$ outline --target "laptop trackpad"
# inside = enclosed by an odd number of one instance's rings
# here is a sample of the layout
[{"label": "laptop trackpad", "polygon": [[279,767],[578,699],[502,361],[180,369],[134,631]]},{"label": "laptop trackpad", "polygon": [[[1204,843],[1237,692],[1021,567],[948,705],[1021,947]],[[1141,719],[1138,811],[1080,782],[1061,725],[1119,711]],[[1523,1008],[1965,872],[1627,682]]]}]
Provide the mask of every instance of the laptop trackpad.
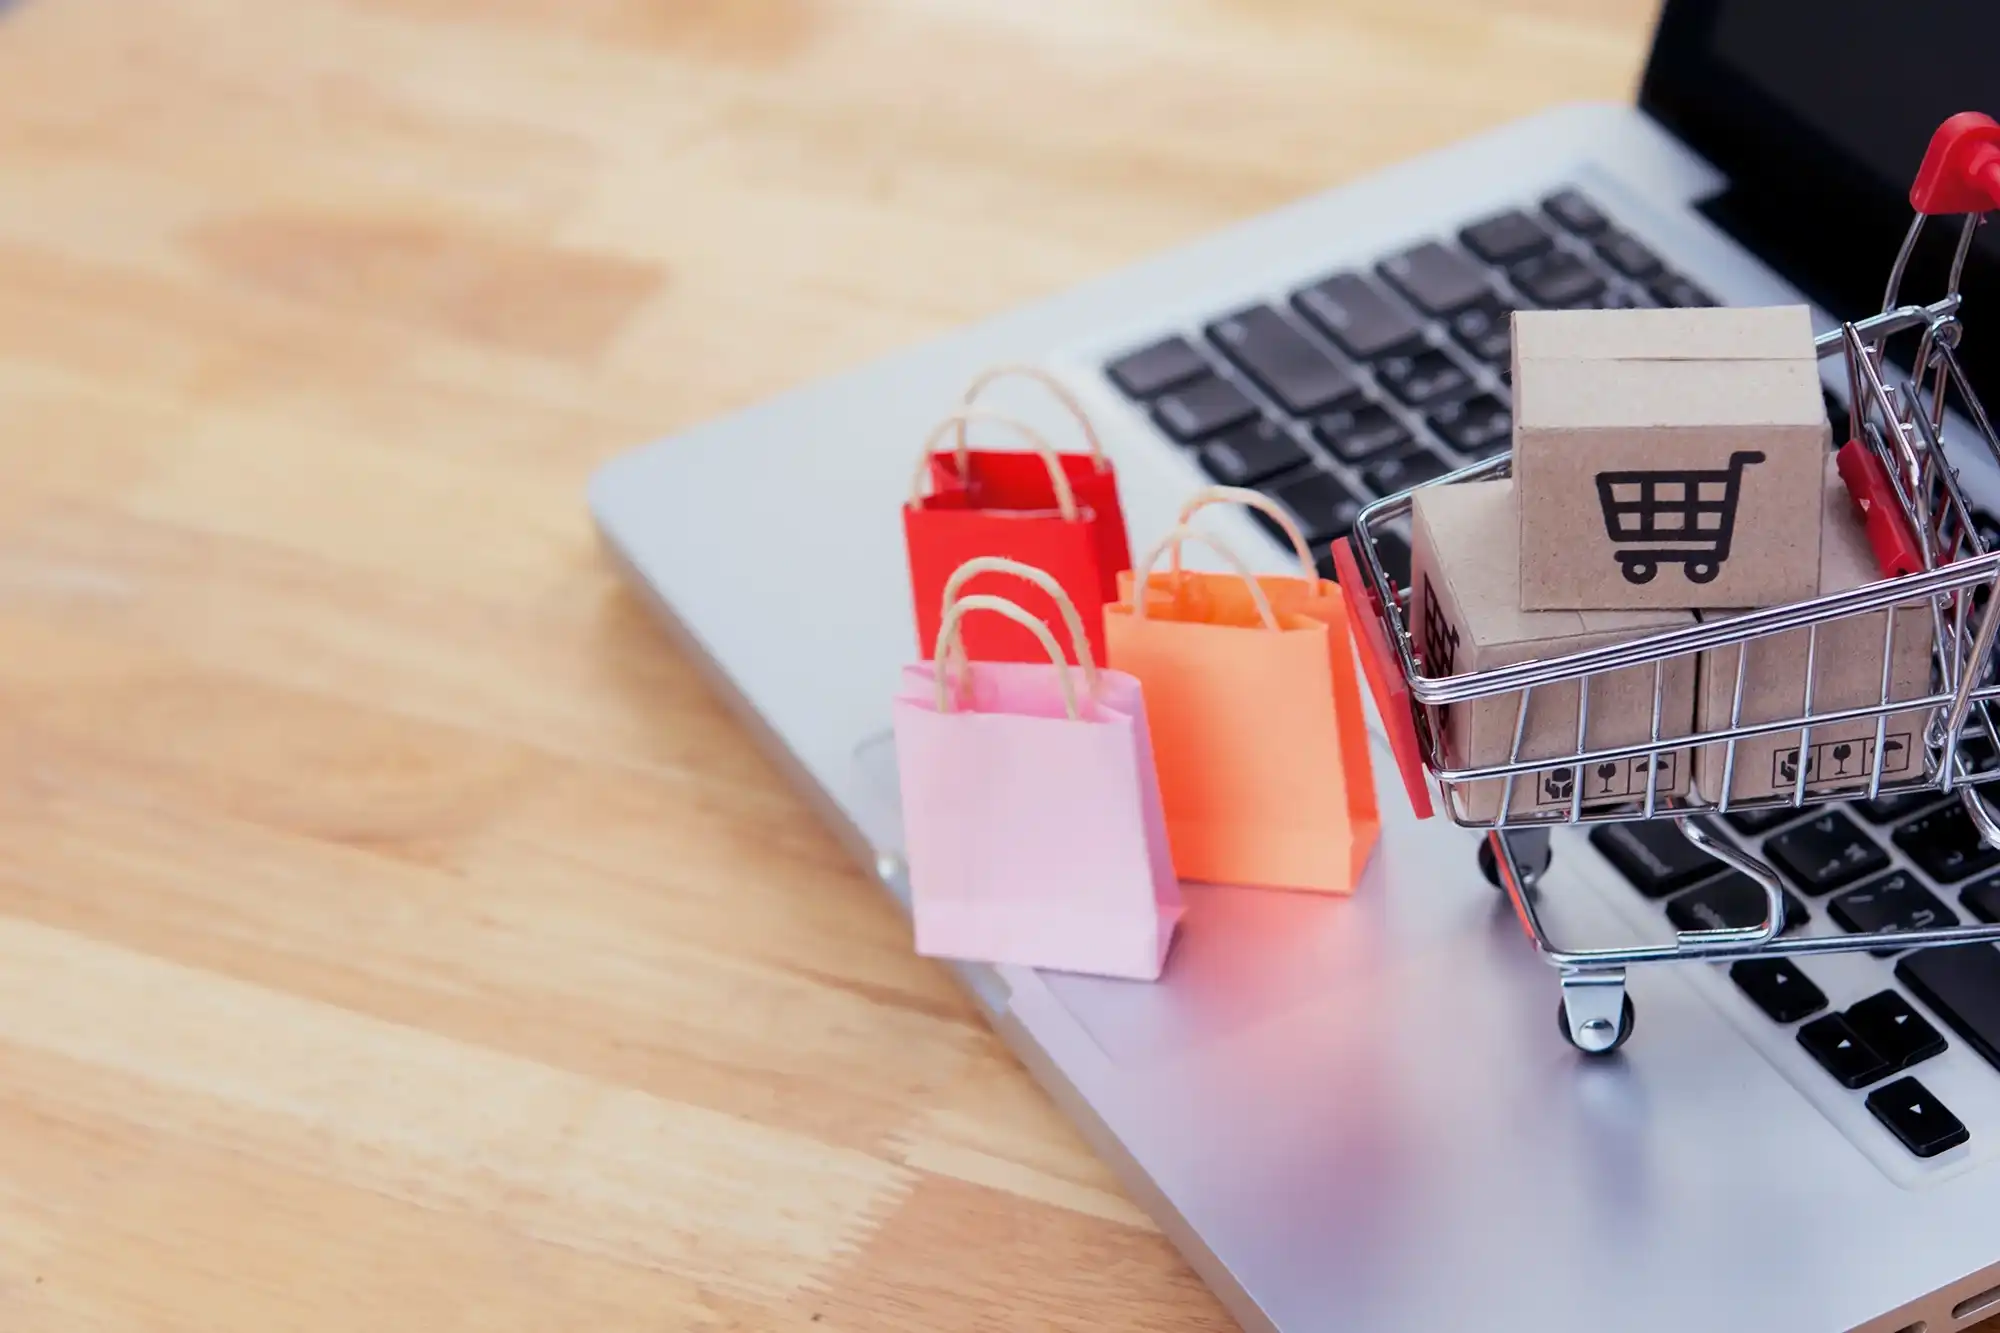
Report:
[{"label": "laptop trackpad", "polygon": [[1217,885],[1183,884],[1188,909],[1161,982],[1152,985],[1042,972],[1049,990],[1113,1063],[1155,1063],[1167,1055],[1184,1055],[1269,1022],[1303,1006],[1324,1004],[1352,988],[1364,995],[1382,955],[1375,938],[1373,895],[1348,899],[1323,895]]}]

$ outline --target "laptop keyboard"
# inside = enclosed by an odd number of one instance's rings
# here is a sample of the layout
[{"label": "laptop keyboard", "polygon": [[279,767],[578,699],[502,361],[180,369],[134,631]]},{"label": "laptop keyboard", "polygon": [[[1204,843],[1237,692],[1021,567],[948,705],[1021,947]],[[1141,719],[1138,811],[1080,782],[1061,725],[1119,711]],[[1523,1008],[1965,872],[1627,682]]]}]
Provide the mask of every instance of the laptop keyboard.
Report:
[{"label": "laptop keyboard", "polygon": [[[1577,189],[1564,189],[1384,258],[1370,270],[1333,273],[1290,292],[1288,300],[1223,311],[1197,327],[1165,331],[1103,367],[1110,382],[1216,482],[1260,489],[1293,516],[1316,549],[1348,531],[1364,504],[1508,450],[1511,440],[1509,313],[1514,309],[1712,306],[1716,302]],[[1829,1084],[1857,1093],[1882,1134],[1914,1163],[1969,1142],[1969,1128],[1911,1072],[1936,1070],[1957,1038],[1988,1065],[2000,1070],[2000,948],[1977,945],[1910,952],[1858,975],[1845,957],[1743,960],[1717,967],[1781,1039],[1786,1030]],[[1729,813],[1716,826],[1778,869],[1787,886],[1787,933],[1891,930],[2000,919],[2000,855],[1982,847],[1957,801],[1921,793],[1827,806]],[[1757,924],[1764,896],[1752,881],[1693,848],[1669,820],[1595,826],[1589,840],[1626,881],[1679,931]],[[1392,576],[1408,582],[1408,545],[1391,533],[1380,544]],[[1836,1011],[1828,994],[1865,992]]]},{"label": "laptop keyboard", "polygon": [[[1914,1076],[1886,1082],[1944,1054],[1952,1045],[1941,1025],[1987,1063],[2000,1070],[2000,950],[1981,944],[1904,952],[1890,970],[1908,993],[1886,985],[1834,1012],[1820,973],[1836,963],[1832,958],[1745,959],[1727,966],[1727,976],[1774,1026],[1795,1028],[1794,1038],[1830,1080],[1848,1090],[1874,1089],[1864,1104],[1890,1135],[1918,1159],[1934,1156],[1971,1139],[1969,1129]],[[2000,874],[1979,875],[1955,860],[1944,877],[1929,871],[1954,846],[1963,812],[1957,798],[1925,794],[1803,810],[1760,811],[1726,817],[1738,843],[1776,868],[1787,886],[1787,934],[1916,930],[2000,918]],[[1588,839],[1639,895],[1657,905],[1677,930],[1750,926],[1763,919],[1763,896],[1754,883],[1692,847],[1669,820],[1594,826]],[[1913,864],[1892,865],[1896,850]],[[1990,865],[1982,849],[1971,859]]]},{"label": "laptop keyboard", "polygon": [[[1271,302],[1221,312],[1198,328],[1171,331],[1110,361],[1105,372],[1118,391],[1143,406],[1162,433],[1219,483],[1262,489],[1293,515],[1315,548],[1348,531],[1363,504],[1505,451],[1511,439],[1509,313],[1514,309],[1714,304],[1711,297],[1626,232],[1581,192],[1571,189],[1473,222],[1449,240],[1431,240],[1385,258],[1369,272],[1339,272],[1298,288],[1283,307]],[[1398,579],[1407,578],[1407,547],[1398,540],[1384,550]],[[1332,578],[1331,556],[1321,555],[1322,573]]]}]

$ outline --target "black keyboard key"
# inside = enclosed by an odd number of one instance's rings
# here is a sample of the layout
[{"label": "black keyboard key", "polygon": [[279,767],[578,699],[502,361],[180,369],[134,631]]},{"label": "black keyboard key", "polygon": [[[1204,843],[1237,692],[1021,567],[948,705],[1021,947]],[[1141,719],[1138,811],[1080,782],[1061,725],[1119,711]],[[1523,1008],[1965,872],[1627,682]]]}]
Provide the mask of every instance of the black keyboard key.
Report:
[{"label": "black keyboard key", "polygon": [[1127,396],[1146,399],[1208,371],[1208,364],[1185,338],[1174,336],[1119,358],[1106,367],[1108,376]]},{"label": "black keyboard key", "polygon": [[1387,357],[1376,364],[1376,374],[1395,396],[1405,403],[1416,406],[1453,396],[1467,389],[1471,383],[1469,375],[1443,351],[1432,348],[1412,354]]},{"label": "black keyboard key", "polygon": [[1493,395],[1481,394],[1470,399],[1449,402],[1432,409],[1427,415],[1431,426],[1448,445],[1464,454],[1481,460],[1511,448],[1511,413],[1508,407]]},{"label": "black keyboard key", "polygon": [[1625,277],[1643,281],[1663,272],[1663,266],[1657,255],[1631,235],[1615,229],[1608,229],[1594,239],[1595,248],[1608,264]]},{"label": "black keyboard key", "polygon": [[1309,463],[1312,459],[1281,423],[1263,417],[1228,432],[1201,447],[1198,458],[1203,470],[1218,483],[1231,486],[1248,486]]},{"label": "black keyboard key", "polygon": [[[1766,905],[1763,890],[1747,876],[1734,870],[1719,878],[1700,885],[1670,900],[1667,909],[1668,918],[1678,931],[1699,931],[1760,926],[1764,922]],[[1811,918],[1810,910],[1795,896],[1786,891],[1784,932],[1788,933],[1808,923]]]},{"label": "black keyboard key", "polygon": [[1889,989],[1851,1005],[1844,1014],[1851,1030],[1899,1072],[1941,1053],[1948,1047],[1945,1039],[1930,1022],[1914,1009],[1899,992]]},{"label": "black keyboard key", "polygon": [[2000,950],[1983,943],[1911,951],[1896,962],[1895,975],[1927,1006],[1991,1064],[2000,1069]]},{"label": "black keyboard key", "polygon": [[1382,275],[1420,308],[1434,315],[1448,315],[1491,293],[1492,287],[1485,268],[1463,253],[1437,242],[1428,242],[1384,261],[1379,267]]},{"label": "black keyboard key", "polygon": [[1454,470],[1454,466],[1427,449],[1413,448],[1402,453],[1379,458],[1362,468],[1363,481],[1378,495],[1394,494],[1434,480]]},{"label": "black keyboard key", "polygon": [[[1985,551],[1989,552],[2000,548],[2000,517],[1983,508],[1975,508],[1972,515],[1974,527],[1984,545]],[[1845,417],[1845,410],[1843,406],[1835,415],[1836,421]]]},{"label": "black keyboard key", "polygon": [[1161,396],[1154,403],[1152,413],[1156,422],[1178,441],[1185,443],[1198,441],[1250,420],[1258,413],[1256,407],[1236,386],[1218,377],[1207,376],[1188,383]]},{"label": "black keyboard key", "polygon": [[1842,1015],[1830,1014],[1803,1025],[1798,1032],[1798,1040],[1829,1073],[1846,1088],[1857,1089],[1877,1081],[1893,1072],[1888,1062],[1858,1037]]},{"label": "black keyboard key", "polygon": [[1366,360],[1417,347],[1422,341],[1422,324],[1415,315],[1360,275],[1349,273],[1328,278],[1293,295],[1294,305],[1324,333],[1350,355]]},{"label": "black keyboard key", "polygon": [[1475,357],[1494,365],[1511,362],[1511,312],[1507,306],[1496,298],[1478,302],[1454,314],[1448,321],[1454,337]]},{"label": "black keyboard key", "polygon": [[1724,817],[1730,825],[1743,834],[1754,835],[1770,830],[1799,817],[1806,812],[1792,807],[1777,806],[1733,811]]},{"label": "black keyboard key", "polygon": [[1989,924],[2000,922],[2000,876],[1993,876],[1968,886],[1961,891],[1960,900],[1965,910],[1978,920]]},{"label": "black keyboard key", "polygon": [[1641,293],[1624,287],[1606,287],[1595,296],[1579,303],[1576,308],[1616,309],[1650,308],[1655,304]]},{"label": "black keyboard key", "polygon": [[1718,304],[1714,297],[1687,278],[1669,273],[1652,280],[1648,287],[1649,292],[1662,306],[1679,308],[1710,307]]},{"label": "black keyboard key", "polygon": [[1548,196],[1541,202],[1544,211],[1567,229],[1581,236],[1592,236],[1609,226],[1607,217],[1586,197],[1574,189],[1567,189]]},{"label": "black keyboard key", "polygon": [[1380,532],[1376,538],[1376,547],[1385,569],[1398,587],[1408,587],[1410,580],[1410,547],[1401,537],[1392,532]]},{"label": "black keyboard key", "polygon": [[1798,826],[1770,838],[1764,846],[1767,853],[1805,893],[1816,895],[1826,893],[1887,868],[1889,856],[1840,811],[1826,811]]},{"label": "black keyboard key", "polygon": [[1781,1023],[1795,1022],[1819,1012],[1827,1006],[1827,996],[1794,963],[1786,959],[1753,959],[1736,962],[1730,969],[1730,977],[1744,993],[1774,1021]]},{"label": "black keyboard key", "polygon": [[1939,797],[1934,791],[1925,790],[1882,796],[1869,800],[1854,801],[1851,806],[1872,824],[1881,825],[1892,823],[1939,801]]},{"label": "black keyboard key", "polygon": [[1209,326],[1208,336],[1239,368],[1269,394],[1286,411],[1298,417],[1313,414],[1359,392],[1359,385],[1352,375],[1275,310],[1265,305],[1237,312]]},{"label": "black keyboard key", "polygon": [[[1294,515],[1310,544],[1317,546],[1349,532],[1364,503],[1334,476],[1324,472],[1312,472],[1301,476],[1266,484],[1263,489]],[[1280,540],[1288,541],[1279,529],[1257,510],[1250,510],[1251,516],[1264,522]]]},{"label": "black keyboard key", "polygon": [[1930,1158],[1969,1141],[1970,1135],[1965,1125],[1915,1078],[1903,1078],[1871,1093],[1866,1100],[1867,1107],[1913,1154],[1921,1158]]},{"label": "black keyboard key", "polygon": [[[1377,529],[1374,538],[1377,551],[1390,578],[1399,587],[1408,587],[1410,579],[1410,548],[1402,538],[1391,531]],[[1321,577],[1338,582],[1330,552],[1317,559],[1317,564]]]},{"label": "black keyboard key", "polygon": [[1357,461],[1410,441],[1408,429],[1385,408],[1377,404],[1362,403],[1321,415],[1313,424],[1315,436],[1334,454],[1346,461]]},{"label": "black keyboard key", "polygon": [[1541,224],[1520,210],[1508,210],[1473,224],[1460,232],[1460,239],[1467,249],[1490,264],[1505,266],[1548,250],[1552,244],[1549,234]]},{"label": "black keyboard key", "polygon": [[1599,824],[1588,835],[1594,847],[1608,860],[1646,897],[1658,899],[1723,871],[1724,865],[1694,846],[1671,820]]},{"label": "black keyboard key", "polygon": [[1828,913],[1844,930],[1856,933],[1881,932],[1903,932],[1959,925],[1957,916],[1913,875],[1899,869],[1834,896],[1828,903]]},{"label": "black keyboard key", "polygon": [[1539,305],[1550,308],[1566,308],[1593,301],[1604,289],[1606,280],[1580,258],[1566,251],[1556,251],[1547,255],[1526,261],[1511,270],[1512,281],[1521,292]]},{"label": "black keyboard key", "polygon": [[1897,828],[1893,841],[1928,875],[1942,883],[1952,883],[2000,866],[2000,852],[1986,846],[1962,804],[1955,801],[1917,817]]}]

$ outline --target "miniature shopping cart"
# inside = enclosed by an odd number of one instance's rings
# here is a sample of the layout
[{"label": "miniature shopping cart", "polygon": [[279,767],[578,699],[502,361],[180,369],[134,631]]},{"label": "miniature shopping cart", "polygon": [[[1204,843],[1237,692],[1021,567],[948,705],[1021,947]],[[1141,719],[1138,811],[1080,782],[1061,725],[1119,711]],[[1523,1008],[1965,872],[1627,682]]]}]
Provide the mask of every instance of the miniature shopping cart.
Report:
[{"label": "miniature shopping cart", "polygon": [[1652,581],[1661,563],[1681,563],[1687,580],[1699,584],[1713,581],[1729,557],[1744,468],[1764,461],[1765,455],[1755,451],[1732,452],[1725,470],[1614,471],[1597,474],[1596,482],[1608,537],[1622,548],[1614,552],[1625,580],[1636,585]]},{"label": "miniature shopping cart", "polygon": [[[1434,785],[1454,823],[1488,830],[1479,859],[1561,981],[1561,1031],[1583,1052],[1607,1053],[1625,1042],[1634,1025],[1625,969],[1639,964],[1917,948],[2000,940],[2000,924],[1810,937],[1785,937],[1784,891],[1770,866],[1707,831],[1697,815],[1915,792],[1956,793],[1983,840],[2000,849],[2000,821],[1980,790],[2000,776],[1975,764],[1972,754],[2000,752],[2000,679],[1995,672],[2000,555],[1979,532],[1951,460],[1976,447],[2000,463],[2000,439],[1959,365],[1960,279],[1977,225],[2000,204],[2000,125],[1971,112],[1946,122],[1935,135],[1910,198],[1918,211],[1892,268],[1882,311],[1819,338],[1819,357],[1844,359],[1850,406],[1840,464],[1886,578],[1859,588],[1552,659],[1455,675],[1437,626],[1409,623],[1423,611],[1387,572],[1382,544],[1412,508],[1410,491],[1368,505],[1336,552],[1370,678],[1414,803],[1428,815]],[[1761,886],[1766,916],[1760,925],[1679,932],[1674,941],[1582,949],[1550,939],[1533,884],[1547,864],[1551,827],[1672,817],[1689,842]],[[1728,471],[1700,478],[1637,474],[1659,513],[1675,507],[1691,533],[1709,521],[1714,543],[1706,549],[1637,520],[1633,530],[1663,544],[1638,548],[1626,577],[1643,583],[1661,560],[1684,560],[1690,580],[1703,581],[1726,556],[1729,524],[1719,492],[1715,520],[1700,519],[1700,488],[1722,478],[1732,491],[1755,455],[1737,453]],[[1880,691],[1852,706],[1814,705],[1814,667],[1830,635],[1849,645],[1858,630],[1880,645]],[[1745,712],[1745,669],[1752,646],[1783,636],[1804,654],[1803,700],[1778,718]],[[1902,281],[1928,216],[1965,214],[1944,297],[1925,305],[1898,304]],[[1446,711],[1487,701],[1510,711],[1513,739],[1504,762],[1455,767],[1446,747]],[[1669,678],[1691,679],[1700,655],[1735,667],[1723,723],[1698,713],[1691,732],[1667,735],[1661,723]],[[1629,744],[1601,744],[1589,731],[1592,697],[1651,680],[1651,720]],[[1929,687],[1913,696],[1891,689],[1892,642],[1899,624],[1928,628]],[[1552,754],[1523,744],[1532,701],[1553,698],[1575,735]],[[1759,770],[1754,799],[1732,799],[1741,751],[1759,741],[1778,752],[1775,770]],[[1429,484],[1452,485],[1509,475],[1504,455]],[[1638,774],[1611,799],[1590,799],[1590,776],[1611,771]],[[1622,490],[1605,514],[1617,540],[1623,505],[1643,503]],[[1477,810],[1469,798],[1476,783],[1487,798]]]}]

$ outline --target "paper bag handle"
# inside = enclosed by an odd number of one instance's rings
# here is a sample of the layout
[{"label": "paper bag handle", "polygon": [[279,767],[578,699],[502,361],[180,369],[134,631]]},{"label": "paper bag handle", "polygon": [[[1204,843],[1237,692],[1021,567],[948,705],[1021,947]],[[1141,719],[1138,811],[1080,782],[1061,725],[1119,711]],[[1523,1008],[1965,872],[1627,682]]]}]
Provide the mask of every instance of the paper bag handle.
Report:
[{"label": "paper bag handle", "polygon": [[1218,539],[1182,526],[1177,527],[1148,552],[1136,571],[1133,589],[1134,619],[1146,619],[1147,590],[1153,565],[1170,547],[1174,554],[1173,575],[1180,576],[1179,552],[1183,542],[1192,541],[1200,543],[1225,560],[1245,582],[1264,626],[1269,630],[1278,631],[1280,627],[1267,596],[1252,573],[1240,557]]},{"label": "paper bag handle", "polygon": [[[1066,410],[1079,426],[1100,473],[1109,471],[1110,465],[1094,425],[1078,400],[1054,375],[1038,367],[1025,364],[1004,364],[987,369],[975,378],[964,393],[962,407],[970,408],[984,390],[996,382],[1011,377],[1027,378],[1044,387]],[[966,447],[965,432],[962,424],[958,431],[958,446],[961,451]]]},{"label": "paper bag handle", "polygon": [[[1069,633],[1074,654],[1085,675],[1087,693],[1094,699],[1098,693],[1097,669],[1082,619],[1074,603],[1058,581],[1045,571],[1026,563],[1002,557],[989,556],[970,559],[958,567],[946,582],[942,598],[943,611],[948,612],[963,585],[974,576],[988,572],[1012,574],[1034,584],[1051,597],[1062,616]],[[956,646],[963,652],[962,638]]]},{"label": "paper bag handle", "polygon": [[951,692],[948,686],[947,660],[955,648],[959,650],[960,622],[967,611],[984,610],[998,613],[1027,629],[1039,639],[1056,668],[1067,717],[1072,721],[1080,720],[1078,702],[1068,665],[1048,625],[1013,602],[988,594],[971,594],[958,599],[946,611],[935,652],[934,673],[936,710],[940,713],[951,712]]},{"label": "paper bag handle", "polygon": [[966,409],[951,414],[939,422],[925,441],[913,479],[911,503],[919,503],[924,497],[924,483],[932,456],[946,432],[956,429],[958,433],[955,451],[961,479],[969,480],[970,464],[964,426],[975,421],[985,421],[1008,427],[1026,440],[1047,466],[1059,510],[1064,521],[1073,522],[1079,517],[1073,490],[1054,449],[1040,433],[1015,418],[982,409]]},{"label": "paper bag handle", "polygon": [[1316,582],[1318,573],[1305,537],[1293,518],[1282,506],[1264,494],[1249,488],[1215,485],[1199,489],[1181,508],[1177,522],[1185,526],[1197,511],[1211,504],[1231,503],[1257,509],[1271,518],[1288,538],[1300,562],[1301,577]]}]

